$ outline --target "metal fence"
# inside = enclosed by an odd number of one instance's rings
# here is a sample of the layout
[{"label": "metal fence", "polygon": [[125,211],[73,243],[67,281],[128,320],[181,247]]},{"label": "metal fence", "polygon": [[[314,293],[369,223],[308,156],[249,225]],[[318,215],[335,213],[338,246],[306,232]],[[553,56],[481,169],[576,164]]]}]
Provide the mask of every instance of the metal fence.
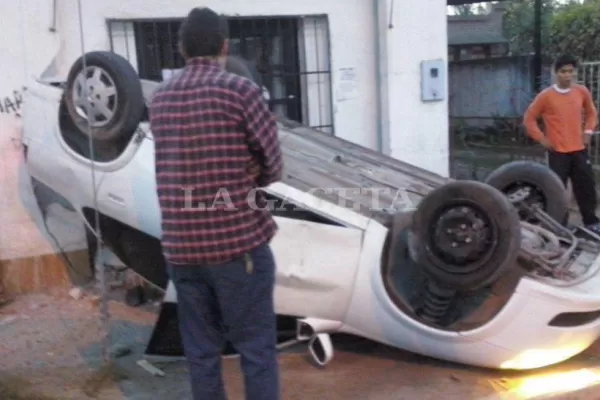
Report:
[{"label": "metal fence", "polygon": [[[595,61],[591,62],[583,62],[578,69],[578,82],[587,87],[590,91],[595,104],[598,109],[600,109],[600,61]],[[589,151],[591,160],[596,171],[596,175],[600,176],[600,141],[598,137],[599,129],[597,128],[591,144]]]},{"label": "metal fence", "polygon": [[451,156],[451,175],[457,179],[468,179],[483,180],[493,170],[503,164],[514,160],[527,159],[545,163],[545,155],[542,148],[527,137],[523,129],[521,117],[476,117],[474,118],[450,118]]},{"label": "metal fence", "polygon": [[[532,83],[534,79],[533,60],[532,56],[509,56],[484,59],[474,59],[454,61],[449,63],[449,108],[450,116],[456,118],[489,117],[493,115],[499,115],[510,117],[522,115],[532,99],[534,95]],[[547,67],[544,72],[544,79],[549,75]]]},{"label": "metal fence", "polygon": [[600,61],[595,61],[593,62],[585,62],[581,64],[578,70],[578,81],[582,84],[586,86],[591,92],[596,104],[600,104]]},{"label": "metal fence", "polygon": [[[334,135],[334,127],[328,17],[321,15],[310,16],[258,17],[228,17],[230,34],[229,53],[244,58],[259,77],[268,99],[271,110],[275,113]],[[183,19],[131,20],[112,20],[107,20],[111,50],[126,57],[137,70],[141,79],[161,81],[185,64],[178,51],[178,31]]]}]

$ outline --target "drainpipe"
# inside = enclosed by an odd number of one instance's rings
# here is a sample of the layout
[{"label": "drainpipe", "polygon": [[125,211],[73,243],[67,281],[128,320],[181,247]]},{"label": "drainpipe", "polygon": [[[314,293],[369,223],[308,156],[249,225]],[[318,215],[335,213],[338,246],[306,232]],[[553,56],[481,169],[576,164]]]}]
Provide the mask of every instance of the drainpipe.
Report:
[{"label": "drainpipe", "polygon": [[52,14],[51,23],[49,29],[50,32],[56,32],[56,28],[57,22],[56,18],[57,16],[57,0],[53,0],[52,7]]},{"label": "drainpipe", "polygon": [[375,68],[376,104],[377,132],[377,150],[387,155],[391,155],[389,110],[388,57],[388,30],[392,29],[391,22],[387,6],[388,0],[373,0],[375,23]]}]

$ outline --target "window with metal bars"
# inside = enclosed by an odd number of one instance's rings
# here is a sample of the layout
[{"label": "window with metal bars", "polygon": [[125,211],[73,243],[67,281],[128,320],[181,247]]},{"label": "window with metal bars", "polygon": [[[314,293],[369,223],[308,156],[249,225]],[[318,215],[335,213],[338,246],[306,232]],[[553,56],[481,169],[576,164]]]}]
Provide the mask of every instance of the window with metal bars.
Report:
[{"label": "window with metal bars", "polygon": [[[230,54],[240,56],[249,61],[252,67],[260,76],[261,82],[268,94],[270,108],[275,113],[325,132],[334,134],[328,21],[326,15],[296,17],[229,17],[230,39]],[[171,71],[183,67],[184,62],[178,51],[178,32],[182,19],[159,19],[155,20],[108,20],[111,50],[127,58],[137,70],[141,79],[160,81]]]}]

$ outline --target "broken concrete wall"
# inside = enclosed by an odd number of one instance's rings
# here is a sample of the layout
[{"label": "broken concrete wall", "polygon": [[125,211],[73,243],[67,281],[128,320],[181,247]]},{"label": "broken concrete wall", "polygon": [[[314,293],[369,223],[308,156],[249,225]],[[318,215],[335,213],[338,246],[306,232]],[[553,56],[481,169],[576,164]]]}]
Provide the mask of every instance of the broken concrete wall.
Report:
[{"label": "broken concrete wall", "polygon": [[[3,34],[0,40],[2,67],[0,77],[0,158],[0,285],[5,293],[14,294],[30,291],[37,291],[48,286],[65,284],[68,274],[54,244],[45,232],[40,213],[36,211],[37,206],[27,172],[24,167],[23,150],[21,143],[21,114],[23,102],[23,92],[30,80],[55,71],[49,67],[60,46],[60,38],[57,33],[53,1],[13,0],[3,4],[1,16]],[[64,235],[56,233],[59,238]],[[81,245],[74,247],[81,249]]]}]

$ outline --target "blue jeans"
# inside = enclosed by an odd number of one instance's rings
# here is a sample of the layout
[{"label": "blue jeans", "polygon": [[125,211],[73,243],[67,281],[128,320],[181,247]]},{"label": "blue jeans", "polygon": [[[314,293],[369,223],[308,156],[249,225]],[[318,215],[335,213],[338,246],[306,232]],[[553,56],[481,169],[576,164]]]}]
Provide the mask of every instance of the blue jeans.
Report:
[{"label": "blue jeans", "polygon": [[228,339],[240,354],[245,386],[245,400],[279,400],[279,376],[276,343],[277,335],[273,296],[275,277],[275,264],[272,252],[268,244],[264,244],[250,251],[248,259],[243,258],[219,265],[169,265],[169,273],[177,292],[177,304],[180,329],[184,352],[189,365],[193,400],[225,400],[226,396],[221,371],[221,354]]}]

